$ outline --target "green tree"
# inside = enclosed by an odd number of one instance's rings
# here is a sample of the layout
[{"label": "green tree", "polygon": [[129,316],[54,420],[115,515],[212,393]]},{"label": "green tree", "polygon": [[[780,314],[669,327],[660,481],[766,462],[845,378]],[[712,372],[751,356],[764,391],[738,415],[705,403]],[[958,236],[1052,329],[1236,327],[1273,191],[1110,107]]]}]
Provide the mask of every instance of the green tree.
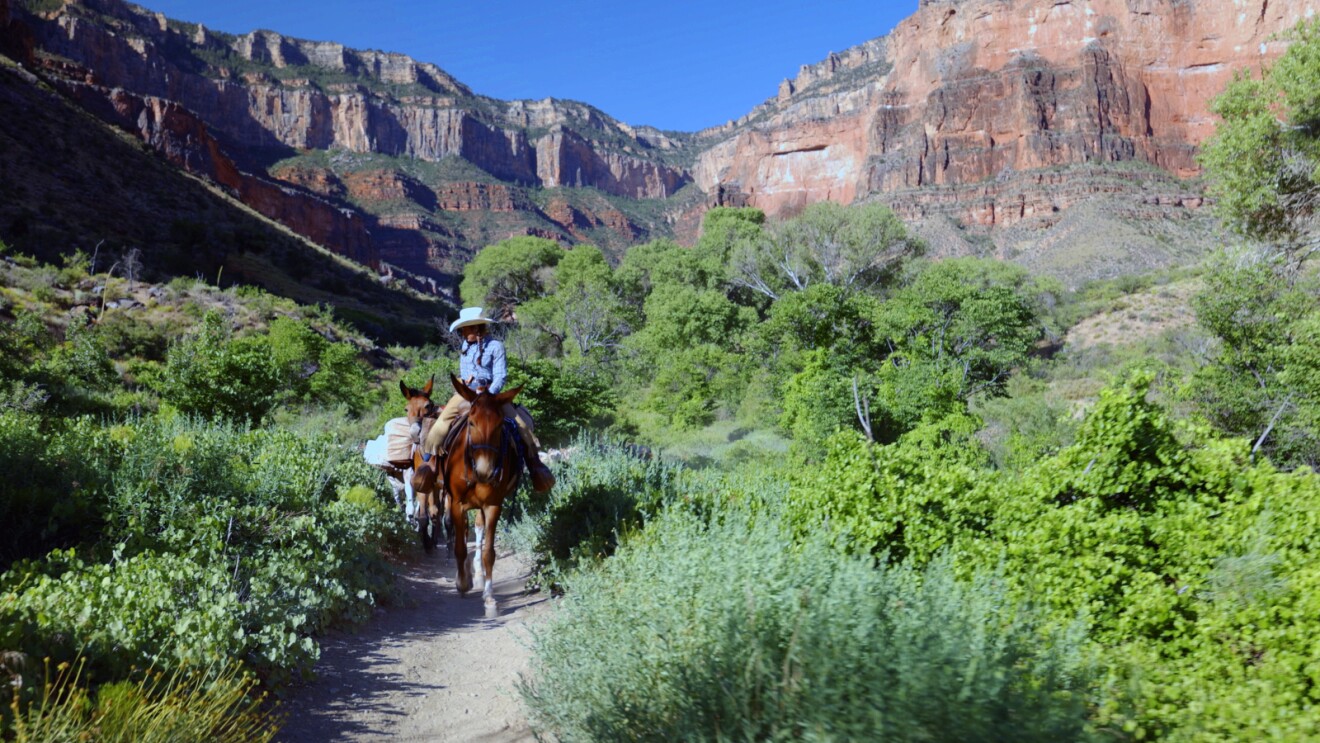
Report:
[{"label": "green tree", "polygon": [[1320,20],[1304,22],[1292,30],[1290,48],[1258,81],[1241,74],[1213,104],[1222,120],[1214,136],[1204,145],[1202,158],[1221,217],[1241,235],[1264,243],[1266,247],[1223,258],[1209,273],[1206,289],[1193,302],[1200,322],[1222,342],[1212,362],[1198,370],[1189,392],[1210,420],[1227,432],[1253,439],[1255,451],[1266,453],[1282,466],[1320,463],[1320,397],[1312,381],[1320,364],[1314,353],[1317,287],[1313,275],[1302,269],[1320,247]]},{"label": "green tree", "polygon": [[645,389],[648,404],[672,423],[688,427],[710,422],[717,408],[737,404],[732,396],[738,385],[743,336],[756,319],[754,310],[733,304],[722,292],[679,284],[665,284],[653,289],[645,303],[646,326],[628,338],[625,346],[630,355],[630,378],[635,386]]},{"label": "green tree", "polygon": [[1291,34],[1293,41],[1285,55],[1257,81],[1248,74],[1241,74],[1213,104],[1212,109],[1222,120],[1214,136],[1204,144],[1200,160],[1210,179],[1210,191],[1216,202],[1216,209],[1227,224],[1245,236],[1268,241],[1283,247],[1294,267],[1319,248],[1317,221],[1320,217],[1320,94],[1320,20],[1300,24]]},{"label": "green tree", "polygon": [[270,345],[253,338],[234,339],[227,321],[217,312],[207,312],[195,333],[171,346],[163,371],[150,381],[162,399],[185,413],[204,417],[259,421],[290,394],[280,362],[271,353]]},{"label": "green tree", "polygon": [[887,206],[876,204],[849,207],[830,202],[821,202],[807,207],[799,216],[770,226],[758,240],[739,240],[730,252],[728,279],[734,284],[776,300],[789,291],[800,291],[815,283],[825,283],[857,290],[871,289],[891,278],[906,260],[921,253],[925,245],[908,233],[901,220]]},{"label": "green tree", "polygon": [[766,327],[786,327],[791,344],[822,349],[807,355],[807,364],[784,385],[782,424],[793,432],[797,450],[808,457],[819,456],[825,436],[839,428],[861,429],[876,441],[890,443],[921,422],[964,410],[972,395],[1000,395],[1013,369],[1023,363],[1037,340],[1042,336],[1040,289],[1022,268],[992,260],[957,259],[926,265],[911,282],[883,302],[846,299],[846,290],[812,288],[776,303]]},{"label": "green tree", "polygon": [[460,291],[464,304],[484,306],[488,313],[497,318],[509,313],[517,306],[543,296],[552,290],[549,284],[553,276],[553,268],[563,257],[565,252],[555,241],[531,236],[520,236],[508,239],[482,249],[465,269]]},{"label": "green tree", "polygon": [[1270,456],[1279,466],[1320,465],[1320,391],[1314,381],[1320,377],[1320,357],[1315,346],[1320,319],[1316,301],[1318,291],[1312,279],[1290,283],[1279,279],[1280,259],[1257,255],[1221,259],[1206,277],[1206,288],[1192,300],[1199,322],[1221,341],[1210,363],[1199,368],[1186,392],[1221,430],[1253,440],[1255,450]]}]

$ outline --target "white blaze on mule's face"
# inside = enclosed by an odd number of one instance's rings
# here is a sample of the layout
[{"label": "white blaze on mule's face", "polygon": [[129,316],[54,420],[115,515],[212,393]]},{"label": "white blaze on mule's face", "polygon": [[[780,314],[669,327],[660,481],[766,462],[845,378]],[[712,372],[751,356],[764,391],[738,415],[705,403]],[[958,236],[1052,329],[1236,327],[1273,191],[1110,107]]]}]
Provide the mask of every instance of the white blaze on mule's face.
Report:
[{"label": "white blaze on mule's face", "polygon": [[484,449],[473,456],[473,466],[476,474],[480,480],[487,481],[490,479],[495,467],[495,456],[487,450]]}]

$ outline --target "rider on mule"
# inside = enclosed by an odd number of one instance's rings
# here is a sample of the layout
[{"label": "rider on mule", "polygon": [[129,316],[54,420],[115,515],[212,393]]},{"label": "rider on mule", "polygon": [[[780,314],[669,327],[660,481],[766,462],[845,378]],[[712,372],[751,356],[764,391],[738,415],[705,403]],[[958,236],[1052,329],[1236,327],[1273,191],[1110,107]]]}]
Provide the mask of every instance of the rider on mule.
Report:
[{"label": "rider on mule", "polygon": [[[459,318],[451,324],[450,331],[459,333],[463,340],[460,350],[460,378],[476,392],[499,393],[506,382],[507,370],[505,349],[501,341],[489,337],[491,319],[484,317],[481,307],[468,307],[461,310]],[[537,492],[547,492],[554,485],[554,476],[539,459],[539,443],[533,431],[533,420],[524,408],[506,402],[502,411],[505,418],[514,420],[526,448],[526,463],[531,474],[533,487]],[[438,419],[431,429],[423,445],[423,451],[429,456],[433,452],[443,457],[446,453],[441,450],[445,437],[454,421],[469,410],[470,403],[456,393],[445,405]]]}]

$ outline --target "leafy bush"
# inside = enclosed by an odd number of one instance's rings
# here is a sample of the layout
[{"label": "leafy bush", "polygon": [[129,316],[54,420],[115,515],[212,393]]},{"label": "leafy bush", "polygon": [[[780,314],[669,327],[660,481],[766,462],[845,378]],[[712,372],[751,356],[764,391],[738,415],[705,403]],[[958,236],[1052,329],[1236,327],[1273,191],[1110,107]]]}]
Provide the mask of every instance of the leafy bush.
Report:
[{"label": "leafy bush", "polygon": [[78,454],[77,445],[65,434],[49,431],[38,416],[11,411],[0,411],[0,469],[6,474],[0,481],[0,523],[5,523],[5,537],[0,543],[0,570],[6,569],[13,561],[40,556],[54,547],[67,547],[93,536],[101,526],[101,511],[94,492],[104,475]]},{"label": "leafy bush", "polygon": [[608,420],[617,400],[613,390],[605,379],[582,370],[564,369],[545,359],[537,359],[513,364],[505,389],[521,386],[523,390],[515,402],[526,407],[535,420],[537,437],[545,444],[552,445],[564,443],[580,432],[595,427],[603,427]]},{"label": "leafy bush", "polygon": [[380,505],[382,481],[357,453],[319,436],[173,418],[150,418],[106,428],[84,418],[56,441],[76,445],[85,467],[102,477],[90,480],[91,497],[104,515],[103,544],[115,544],[108,563],[97,562],[97,548],[53,553],[47,560],[15,564],[0,585],[0,611],[4,616],[0,647],[69,660],[82,653],[97,682],[123,678],[135,666],[177,667],[221,658],[241,661],[274,684],[308,672],[318,653],[311,635],[336,622],[364,620],[388,587],[393,573],[381,554],[400,540],[398,515]]},{"label": "leafy bush", "polygon": [[538,494],[524,489],[525,501],[518,519],[511,527],[511,538],[525,550],[533,551],[541,557],[540,579],[553,583],[574,568],[595,562],[612,554],[621,535],[642,525],[647,517],[657,512],[662,504],[675,496],[680,468],[663,460],[642,458],[624,446],[581,437],[568,450],[572,456],[554,467],[557,483],[549,494]]},{"label": "leafy bush", "polygon": [[963,584],[943,562],[923,572],[900,568],[875,569],[868,559],[843,559],[816,541],[789,550],[789,536],[770,513],[729,512],[708,522],[676,510],[660,517],[597,570],[572,577],[562,609],[534,634],[533,674],[520,685],[538,731],[562,740],[1020,740],[1061,741],[1086,739],[1085,704],[1089,674],[1077,628],[1047,637],[1039,616],[1007,597],[1003,585],[988,575]]},{"label": "leafy bush", "polygon": [[801,469],[792,476],[787,519],[802,540],[821,530],[843,551],[864,554],[885,554],[896,562],[910,557],[924,565],[949,544],[954,536],[984,527],[991,509],[974,485],[992,476],[984,470],[989,458],[973,437],[980,421],[960,413],[917,427],[892,445],[878,447],[855,432],[841,432],[826,440],[826,457],[819,466]]},{"label": "leafy bush", "polygon": [[287,318],[277,318],[265,334],[234,337],[226,321],[216,312],[207,312],[196,332],[170,348],[164,369],[147,381],[163,399],[187,414],[258,422],[283,402],[343,403],[356,412],[365,407],[371,380],[352,345],[328,342],[304,323]]},{"label": "leafy bush", "polygon": [[1020,471],[994,472],[967,438],[976,426],[923,426],[894,445],[877,447],[854,436],[837,436],[822,467],[795,480],[790,498],[798,539],[809,539],[811,520],[822,512],[829,533],[847,550],[884,553],[918,566],[944,551],[961,575],[999,568],[1012,595],[1033,600],[1056,626],[1086,616],[1107,668],[1108,692],[1098,708],[1097,723],[1109,730],[1174,739],[1304,738],[1320,723],[1312,697],[1317,664],[1310,639],[1320,632],[1316,599],[1320,572],[1309,557],[1320,532],[1320,479],[1311,471],[1282,474],[1267,463],[1251,463],[1249,442],[1218,439],[1204,424],[1176,423],[1151,398],[1152,375],[1137,374],[1106,390],[1078,430],[1074,443]]}]

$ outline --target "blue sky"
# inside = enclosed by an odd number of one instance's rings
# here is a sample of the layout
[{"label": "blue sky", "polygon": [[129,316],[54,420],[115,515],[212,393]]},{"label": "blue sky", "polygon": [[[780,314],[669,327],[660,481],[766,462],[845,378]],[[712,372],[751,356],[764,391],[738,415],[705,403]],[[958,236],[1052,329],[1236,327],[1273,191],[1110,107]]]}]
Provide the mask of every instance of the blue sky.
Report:
[{"label": "blue sky", "polygon": [[799,66],[889,32],[897,22],[916,11],[917,0],[855,0],[730,2],[685,0],[645,3],[626,3],[589,0],[556,3],[525,0],[470,0],[460,3],[413,0],[282,0],[146,0],[140,4],[174,18],[237,34],[263,28],[300,38],[337,41],[351,47],[399,52],[440,66],[479,93],[503,99],[555,97],[585,101],[626,122],[689,132],[736,118],[775,93],[780,80],[796,75]]}]

